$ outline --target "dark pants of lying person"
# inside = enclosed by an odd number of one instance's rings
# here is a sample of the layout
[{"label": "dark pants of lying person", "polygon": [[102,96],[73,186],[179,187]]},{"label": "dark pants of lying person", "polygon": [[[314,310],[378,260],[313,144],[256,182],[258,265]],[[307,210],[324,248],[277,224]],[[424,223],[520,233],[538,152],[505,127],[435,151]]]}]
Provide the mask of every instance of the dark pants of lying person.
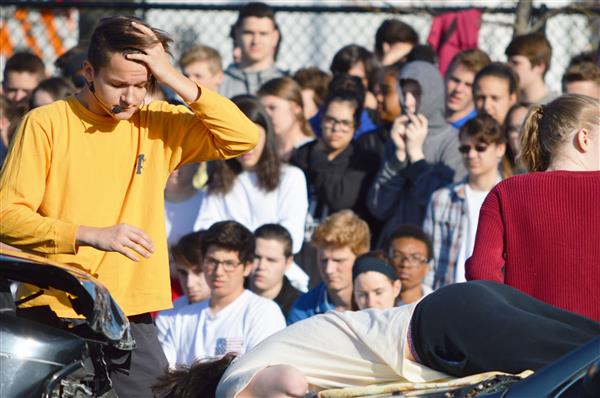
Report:
[{"label": "dark pants of lying person", "polygon": [[424,298],[417,306],[411,320],[412,343],[419,362],[436,370],[458,377],[483,372],[498,370],[514,373],[527,369],[536,370],[582,345],[600,334],[600,323],[542,302],[506,285],[488,281],[475,281],[447,286]]}]

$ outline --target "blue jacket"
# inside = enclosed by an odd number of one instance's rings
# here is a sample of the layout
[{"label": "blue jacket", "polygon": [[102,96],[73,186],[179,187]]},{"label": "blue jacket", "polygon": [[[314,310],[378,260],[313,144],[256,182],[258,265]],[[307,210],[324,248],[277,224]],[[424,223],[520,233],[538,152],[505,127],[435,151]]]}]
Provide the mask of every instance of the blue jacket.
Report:
[{"label": "blue jacket", "polygon": [[325,283],[321,283],[302,295],[296,300],[288,314],[287,323],[289,325],[301,320],[308,318],[314,315],[325,313],[331,310],[335,310],[335,306],[329,301]]}]

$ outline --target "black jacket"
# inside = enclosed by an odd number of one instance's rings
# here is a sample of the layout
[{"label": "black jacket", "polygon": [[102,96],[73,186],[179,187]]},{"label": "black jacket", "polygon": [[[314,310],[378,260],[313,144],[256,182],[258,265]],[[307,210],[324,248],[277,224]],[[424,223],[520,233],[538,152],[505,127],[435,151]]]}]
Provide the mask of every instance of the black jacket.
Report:
[{"label": "black jacket", "polygon": [[326,217],[331,213],[344,209],[351,209],[364,218],[369,218],[366,202],[366,198],[370,184],[379,167],[377,156],[363,150],[353,142],[342,152],[332,160],[328,159],[325,147],[321,140],[315,140],[308,143],[297,149],[292,156],[291,163],[299,167],[304,171],[307,180],[309,196],[309,212],[315,220],[320,220]]},{"label": "black jacket", "polygon": [[286,319],[287,319],[288,313],[291,308],[293,304],[296,300],[302,293],[301,291],[292,286],[287,277],[284,275],[282,288],[278,294],[273,300],[279,305]]}]

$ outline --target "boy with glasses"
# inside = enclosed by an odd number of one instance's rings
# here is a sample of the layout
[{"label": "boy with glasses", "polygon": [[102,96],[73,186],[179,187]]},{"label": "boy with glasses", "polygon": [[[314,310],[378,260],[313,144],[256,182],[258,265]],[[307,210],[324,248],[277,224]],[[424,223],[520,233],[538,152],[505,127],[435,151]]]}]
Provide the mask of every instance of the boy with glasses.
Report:
[{"label": "boy with glasses", "polygon": [[391,263],[394,267],[402,283],[400,295],[397,302],[397,305],[409,304],[417,301],[432,292],[432,289],[423,282],[429,271],[429,263],[432,256],[432,245],[429,237],[420,227],[410,224],[405,224],[399,226],[392,234],[390,240],[390,244],[388,248],[388,254]]},{"label": "boy with glasses", "polygon": [[235,221],[224,221],[213,224],[202,241],[203,269],[211,294],[210,299],[184,307],[175,317],[170,328],[161,340],[163,348],[171,367],[181,364],[188,365],[198,359],[209,357],[220,357],[229,352],[235,352],[241,355],[269,336],[285,327],[285,320],[277,304],[273,301],[261,297],[244,288],[244,279],[252,271],[255,254],[255,241],[252,232]]}]

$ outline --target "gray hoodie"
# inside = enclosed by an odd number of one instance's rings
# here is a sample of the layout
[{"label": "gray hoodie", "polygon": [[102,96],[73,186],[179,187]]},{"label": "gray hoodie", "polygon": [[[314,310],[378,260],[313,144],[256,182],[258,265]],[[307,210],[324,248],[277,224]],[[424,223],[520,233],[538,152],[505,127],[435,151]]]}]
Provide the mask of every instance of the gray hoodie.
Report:
[{"label": "gray hoodie", "polygon": [[466,174],[461,155],[458,150],[459,142],[457,130],[447,123],[444,116],[445,103],[443,79],[435,66],[425,61],[415,61],[404,65],[399,74],[399,80],[410,79],[417,81],[421,88],[421,98],[418,111],[428,119],[428,132],[422,148],[426,159],[411,163],[407,160],[401,162],[397,159],[393,142],[389,140],[386,144],[385,158],[370,190],[367,202],[369,209],[374,216],[382,221],[386,220],[378,246],[383,248],[388,242],[389,236],[398,225],[408,223],[422,225],[426,209],[432,193],[443,186],[462,179]]},{"label": "gray hoodie", "polygon": [[224,71],[224,81],[220,88],[220,93],[226,97],[231,98],[237,95],[246,94],[255,95],[261,85],[270,80],[276,78],[288,76],[288,72],[285,71],[278,68],[274,65],[265,70],[249,72],[241,70],[236,64],[232,64]]}]

